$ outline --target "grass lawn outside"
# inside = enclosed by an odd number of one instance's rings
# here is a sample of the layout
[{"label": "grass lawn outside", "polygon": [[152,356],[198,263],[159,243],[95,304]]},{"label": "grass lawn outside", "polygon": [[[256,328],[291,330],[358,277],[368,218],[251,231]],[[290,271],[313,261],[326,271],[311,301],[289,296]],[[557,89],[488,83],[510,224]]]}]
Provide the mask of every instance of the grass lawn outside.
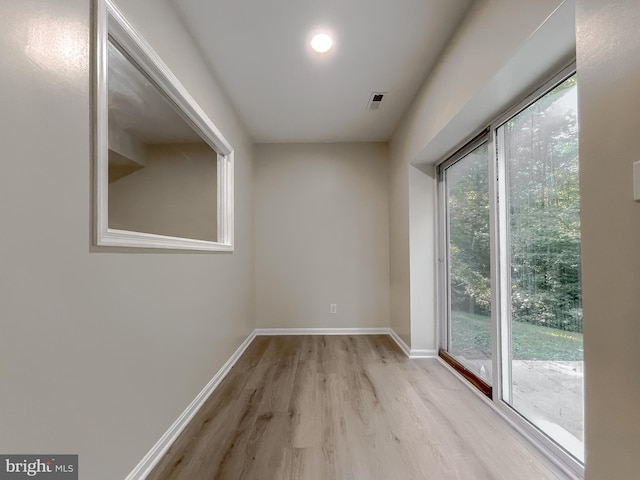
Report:
[{"label": "grass lawn outside", "polygon": [[[519,322],[512,322],[512,338],[513,360],[583,361],[583,333],[571,332]],[[491,331],[490,317],[456,311],[452,311],[452,344],[451,353],[471,360],[476,359],[491,359]]]}]

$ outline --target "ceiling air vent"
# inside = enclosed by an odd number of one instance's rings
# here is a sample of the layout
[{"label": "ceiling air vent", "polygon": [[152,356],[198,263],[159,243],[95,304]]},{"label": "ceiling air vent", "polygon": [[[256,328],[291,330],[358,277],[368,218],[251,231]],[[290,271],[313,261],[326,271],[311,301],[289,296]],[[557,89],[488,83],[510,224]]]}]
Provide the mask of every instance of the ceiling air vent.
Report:
[{"label": "ceiling air vent", "polygon": [[383,99],[387,92],[372,92],[368,103],[367,108],[369,110],[376,110],[380,108]]}]

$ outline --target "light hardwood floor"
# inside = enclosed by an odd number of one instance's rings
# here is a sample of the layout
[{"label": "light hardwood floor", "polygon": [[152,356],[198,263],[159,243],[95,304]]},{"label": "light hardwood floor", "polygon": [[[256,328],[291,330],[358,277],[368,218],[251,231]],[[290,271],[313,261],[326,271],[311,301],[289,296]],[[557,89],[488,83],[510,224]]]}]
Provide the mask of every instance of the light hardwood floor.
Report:
[{"label": "light hardwood floor", "polygon": [[490,408],[435,359],[408,360],[388,335],[370,336],[291,336],[257,337],[149,476],[149,480],[257,479],[316,480],[346,479],[361,480],[449,480],[503,479],[507,480],[560,479],[542,458]]}]

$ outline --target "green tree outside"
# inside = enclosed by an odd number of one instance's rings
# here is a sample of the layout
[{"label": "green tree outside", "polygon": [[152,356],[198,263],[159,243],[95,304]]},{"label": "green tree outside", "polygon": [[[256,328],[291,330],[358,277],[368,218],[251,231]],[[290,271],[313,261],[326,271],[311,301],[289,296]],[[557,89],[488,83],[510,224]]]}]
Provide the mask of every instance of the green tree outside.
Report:
[{"label": "green tree outside", "polygon": [[[582,332],[582,312],[578,162],[578,133],[577,112],[571,107],[577,87],[574,75],[500,127],[504,133],[504,150],[507,166],[509,233],[511,253],[512,320],[573,332]],[[465,158],[464,167],[447,172],[450,258],[450,279],[452,310],[490,316],[490,282],[489,191],[487,165],[488,151],[485,143]]]}]

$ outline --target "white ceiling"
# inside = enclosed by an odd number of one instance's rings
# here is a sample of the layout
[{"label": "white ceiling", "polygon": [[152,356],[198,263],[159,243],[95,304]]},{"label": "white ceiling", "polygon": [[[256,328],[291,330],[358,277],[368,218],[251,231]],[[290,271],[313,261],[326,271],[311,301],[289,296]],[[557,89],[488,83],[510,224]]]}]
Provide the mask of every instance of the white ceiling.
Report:
[{"label": "white ceiling", "polygon": [[[197,42],[214,73],[256,142],[307,142],[388,141],[400,120],[473,0],[173,0],[174,5]],[[319,30],[331,32],[335,44],[329,53],[319,56],[308,47],[311,34]],[[370,95],[374,92],[387,92],[379,110],[366,110]]]}]

